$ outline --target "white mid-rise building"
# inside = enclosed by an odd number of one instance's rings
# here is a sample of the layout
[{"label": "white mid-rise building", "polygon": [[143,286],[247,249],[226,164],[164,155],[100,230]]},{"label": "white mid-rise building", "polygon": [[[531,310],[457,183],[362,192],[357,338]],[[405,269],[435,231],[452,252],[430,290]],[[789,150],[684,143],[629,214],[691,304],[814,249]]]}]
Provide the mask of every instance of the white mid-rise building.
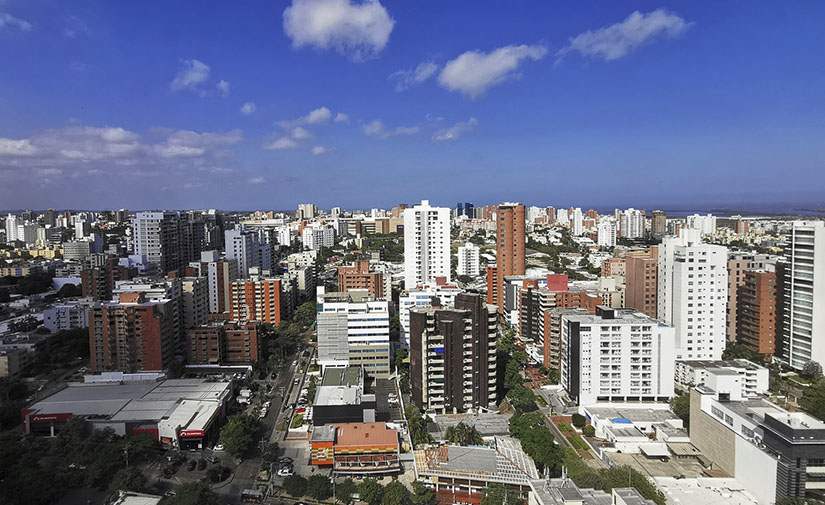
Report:
[{"label": "white mid-rise building", "polygon": [[687,216],[686,221],[687,227],[697,230],[701,233],[702,236],[714,234],[717,227],[717,218],[710,214],[705,216],[697,214]]},{"label": "white mid-rise building", "polygon": [[450,217],[450,209],[445,207],[431,207],[426,199],[419,205],[404,210],[404,246],[405,268],[405,288],[410,289],[434,281],[439,277],[443,277],[447,283],[451,281]]},{"label": "white mid-rise building", "polygon": [[743,359],[735,360],[719,360],[677,361],[675,371],[676,383],[687,389],[691,387],[706,384],[713,389],[723,381],[730,381],[730,384],[739,386],[739,394],[744,398],[758,398],[769,391],[769,370],[765,367]]},{"label": "white mid-rise building", "polygon": [[599,403],[622,402],[660,402],[667,401],[674,396],[674,330],[643,314],[630,310],[618,310],[600,306],[594,315],[562,315],[561,328],[562,353],[561,374],[561,384],[578,405],[583,406]]},{"label": "white mid-rise building", "polygon": [[601,247],[615,247],[616,243],[616,223],[614,218],[604,216],[599,218],[597,225],[597,244]]},{"label": "white mid-rise building", "polygon": [[458,253],[457,274],[474,277],[479,275],[479,264],[480,250],[478,246],[468,241],[465,245],[458,248]]},{"label": "white mid-rise building", "polygon": [[247,278],[249,275],[249,269],[254,266],[261,266],[258,264],[259,256],[259,247],[257,235],[246,231],[242,225],[235,229],[225,231],[225,246],[226,258],[236,260],[238,265],[238,275],[242,278]]},{"label": "white mid-rise building", "polygon": [[620,228],[621,236],[628,239],[643,238],[645,233],[645,224],[646,218],[644,213],[641,210],[630,208],[620,213],[620,220],[619,224]]},{"label": "white mid-rise building", "polygon": [[683,229],[678,237],[665,237],[658,249],[658,318],[675,328],[677,360],[720,360],[726,344],[726,321],[728,278],[727,273],[727,247],[702,243],[699,229]]},{"label": "white mid-rise building", "polygon": [[370,296],[366,290],[352,290],[345,293],[326,293],[323,286],[318,286],[317,291],[317,312],[318,362],[324,370],[329,367],[363,366],[366,373],[374,377],[388,377],[390,373],[389,307],[387,299],[376,299]]},{"label": "white mid-rise building", "polygon": [[132,237],[134,253],[145,257],[148,263],[158,265],[160,265],[162,256],[161,237],[161,224],[166,213],[162,212],[144,211],[146,212],[137,212],[132,222]]},{"label": "white mid-rise building", "polygon": [[781,276],[783,284],[783,315],[781,333],[783,341],[782,361],[795,369],[801,369],[808,361],[812,360],[825,365],[825,221],[795,221],[792,226],[784,259],[778,266],[778,276]]},{"label": "white mid-rise building", "polygon": [[335,231],[334,227],[328,225],[306,226],[302,233],[302,243],[305,248],[311,250],[319,250],[323,247],[332,247],[335,242]]},{"label": "white mid-rise building", "polygon": [[583,214],[581,208],[574,208],[570,217],[570,224],[571,234],[574,236],[578,236],[582,235],[583,231]]},{"label": "white mid-rise building", "polygon": [[5,220],[6,238],[6,242],[10,243],[17,240],[17,228],[19,221],[18,215],[9,214]]}]

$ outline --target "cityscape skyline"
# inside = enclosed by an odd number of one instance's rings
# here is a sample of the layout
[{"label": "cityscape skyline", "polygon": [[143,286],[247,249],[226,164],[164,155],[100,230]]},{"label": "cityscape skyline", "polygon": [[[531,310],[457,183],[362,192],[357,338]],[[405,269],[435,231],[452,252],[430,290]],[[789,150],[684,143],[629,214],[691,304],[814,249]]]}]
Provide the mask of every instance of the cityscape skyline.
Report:
[{"label": "cityscape skyline", "polygon": [[[439,8],[439,15],[392,2],[362,4],[345,0],[298,0],[283,3],[251,2],[243,8],[218,5],[192,13],[192,4],[130,6],[91,2],[81,5],[10,0],[0,4],[0,65],[16,78],[0,81],[0,201],[8,208],[86,207],[109,208],[236,208],[291,207],[310,194],[321,207],[363,205],[363,188],[369,188],[376,207],[426,199],[443,204],[456,200],[495,202],[510,199],[537,204],[558,203],[593,206],[606,201],[620,207],[709,206],[754,206],[792,201],[822,207],[821,195],[811,188],[823,185],[822,95],[825,35],[816,23],[825,10],[819,3],[724,5],[601,2],[587,13],[566,5],[521,4],[502,16],[498,7],[457,2]],[[327,24],[317,25],[321,10],[332,7]]]}]

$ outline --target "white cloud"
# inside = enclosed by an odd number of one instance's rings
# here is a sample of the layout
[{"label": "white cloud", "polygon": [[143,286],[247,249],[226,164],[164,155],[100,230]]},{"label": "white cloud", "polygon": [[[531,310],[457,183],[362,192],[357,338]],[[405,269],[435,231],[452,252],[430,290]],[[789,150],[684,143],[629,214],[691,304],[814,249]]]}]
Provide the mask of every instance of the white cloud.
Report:
[{"label": "white cloud", "polygon": [[291,139],[287,137],[282,137],[270,143],[264,145],[262,149],[269,150],[281,150],[292,149],[297,147],[297,143]]},{"label": "white cloud", "polygon": [[312,134],[308,131],[302,127],[298,126],[292,129],[291,134],[292,138],[299,140],[307,139],[312,138]]},{"label": "white cloud", "polygon": [[323,146],[314,146],[311,151],[313,155],[317,156],[320,155],[327,153],[327,148]]},{"label": "white cloud", "polygon": [[265,183],[265,179],[266,178],[258,176],[260,177],[255,177],[251,178],[248,180],[248,184],[257,185]]},{"label": "white cloud", "polygon": [[457,140],[464,134],[474,130],[477,126],[478,122],[476,118],[472,117],[466,121],[457,123],[450,127],[437,131],[432,137],[433,142],[449,142]]},{"label": "white cloud", "polygon": [[570,52],[575,51],[585,56],[611,61],[625,56],[643,44],[661,35],[670,38],[679,37],[693,25],[682,18],[663,9],[658,9],[646,14],[635,11],[628,16],[624,21],[595,30],[588,31],[571,38],[568,45],[557,52],[557,58],[561,58]]},{"label": "white cloud", "polygon": [[225,97],[229,95],[230,93],[230,83],[224,80],[220,80],[217,84],[216,86],[222,96]]},{"label": "white cloud", "polygon": [[308,115],[301,119],[302,122],[306,124],[320,124],[325,122],[329,120],[331,116],[331,111],[325,107],[321,107],[312,111]]},{"label": "white cloud", "polygon": [[210,67],[204,63],[195,59],[184,60],[170,86],[171,90],[176,91],[187,89],[195,90],[202,83],[208,79],[210,71]]},{"label": "white cloud", "polygon": [[242,114],[248,116],[254,113],[257,109],[255,103],[251,102],[246,102],[241,106],[240,111]]},{"label": "white cloud", "polygon": [[30,23],[22,19],[13,16],[7,13],[0,12],[0,30],[7,28],[16,28],[22,31],[30,31],[32,27]]},{"label": "white cloud", "polygon": [[477,50],[465,52],[446,64],[438,77],[439,83],[448,90],[461,92],[473,98],[477,98],[485,93],[487,89],[517,75],[517,70],[524,59],[541,60],[547,53],[546,47],[537,45],[502,46],[488,54]]},{"label": "white cloud", "polygon": [[333,49],[357,62],[377,56],[387,44],[395,22],[378,0],[357,1],[345,0],[293,0],[283,13],[283,26],[285,33],[292,41],[293,47],[298,48],[309,46],[322,50]]},{"label": "white cloud", "polygon": [[201,133],[181,130],[157,129],[145,137],[120,127],[99,127],[74,124],[65,127],[37,132],[24,139],[0,138],[0,171],[11,169],[62,169],[73,177],[82,167],[84,175],[98,169],[108,173],[118,167],[141,167],[147,171],[157,173],[190,167],[209,171],[215,159],[224,155],[223,148],[239,143],[243,138],[242,132],[237,130],[221,133]]},{"label": "white cloud", "polygon": [[73,39],[79,35],[88,35],[90,31],[87,25],[82,20],[75,16],[70,16],[66,18],[65,25],[63,32],[64,36],[67,38]]},{"label": "white cloud", "polygon": [[416,126],[411,126],[407,127],[403,126],[396,127],[395,129],[390,129],[380,120],[376,119],[369,123],[364,125],[362,129],[366,135],[383,139],[399,135],[412,135],[418,133],[420,127]]},{"label": "white cloud", "polygon": [[396,91],[403,91],[421,83],[433,76],[438,70],[438,65],[431,61],[426,61],[419,64],[415,69],[409,70],[401,70],[390,75],[391,79],[397,80]]},{"label": "white cloud", "polygon": [[340,113],[337,113],[333,120],[334,122],[339,123],[349,123],[349,117],[347,114],[338,112]]}]

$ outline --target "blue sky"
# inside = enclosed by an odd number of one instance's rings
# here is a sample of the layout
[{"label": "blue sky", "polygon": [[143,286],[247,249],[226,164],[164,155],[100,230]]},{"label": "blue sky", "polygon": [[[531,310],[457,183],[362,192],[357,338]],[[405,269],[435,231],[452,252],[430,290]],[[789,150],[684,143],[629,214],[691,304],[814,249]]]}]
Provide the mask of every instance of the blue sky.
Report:
[{"label": "blue sky", "polygon": [[709,205],[755,206],[775,202],[823,203],[825,182],[825,2],[720,2],[402,1],[360,2],[353,0],[114,2],[108,1],[0,0],[0,208],[293,208],[298,202],[313,201],[322,207],[386,207],[425,198],[445,206],[468,200],[480,204],[511,200],[540,205],[667,207]]}]

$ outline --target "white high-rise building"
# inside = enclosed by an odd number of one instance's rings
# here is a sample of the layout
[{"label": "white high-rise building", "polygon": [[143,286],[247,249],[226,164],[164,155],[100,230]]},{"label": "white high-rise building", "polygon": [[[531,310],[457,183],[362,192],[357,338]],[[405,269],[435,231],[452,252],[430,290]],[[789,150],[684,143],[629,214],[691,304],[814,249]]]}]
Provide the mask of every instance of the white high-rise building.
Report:
[{"label": "white high-rise building", "polygon": [[134,254],[145,256],[147,263],[160,265],[162,256],[161,237],[161,224],[166,213],[161,211],[146,211],[142,212],[137,212],[132,222]]},{"label": "white high-rise building", "polygon": [[601,247],[615,247],[616,243],[616,221],[611,217],[601,216],[597,224],[597,244]]},{"label": "white high-rise building", "polygon": [[581,208],[574,208],[570,217],[570,224],[571,234],[574,236],[578,236],[582,235],[583,231],[583,214]]},{"label": "white high-rise building", "polygon": [[317,291],[317,334],[318,362],[324,370],[328,367],[363,366],[366,373],[374,377],[388,377],[390,373],[389,307],[387,299],[376,299],[368,295],[367,290],[353,290],[346,293],[326,293],[323,286],[318,286]]},{"label": "white high-rise building", "polygon": [[458,253],[457,274],[474,277],[479,275],[479,264],[480,250],[478,246],[470,242],[466,242],[464,246],[458,246]]},{"label": "white high-rise building", "polygon": [[326,225],[320,225],[316,226],[309,226],[305,227],[302,233],[302,243],[304,247],[310,250],[318,250],[322,247],[332,247],[335,242],[335,230],[332,226]]},{"label": "white high-rise building", "polygon": [[801,369],[808,361],[812,360],[825,365],[825,221],[795,221],[792,226],[784,258],[777,270],[783,281],[783,313],[781,333],[782,337],[782,361],[795,369]]},{"label": "white high-rise building", "polygon": [[413,289],[417,286],[433,281],[438,277],[445,277],[447,282],[451,281],[450,219],[450,209],[445,207],[431,207],[426,199],[419,205],[404,210],[404,245],[405,267],[405,285],[407,289]]},{"label": "white high-rise building", "polygon": [[299,204],[298,209],[298,218],[307,220],[310,219],[314,219],[317,213],[317,208],[315,204],[309,203],[305,203],[303,204]]},{"label": "white high-rise building", "polygon": [[254,233],[246,232],[241,224],[235,229],[225,231],[225,250],[227,259],[235,259],[238,264],[238,274],[241,278],[245,278],[249,277],[249,268],[258,265],[259,250],[257,237]]},{"label": "white high-rise building", "polygon": [[38,225],[35,223],[30,223],[17,224],[17,240],[23,241],[28,246],[34,246],[37,242],[37,235]]},{"label": "white high-rise building", "polygon": [[715,233],[717,226],[717,218],[710,214],[705,216],[696,214],[687,217],[687,227],[694,229],[699,230],[702,236],[709,235]]},{"label": "white high-rise building", "polygon": [[569,227],[570,223],[567,209],[559,208],[556,212],[556,222],[565,227]]},{"label": "white high-rise building", "polygon": [[675,327],[677,360],[720,360],[726,344],[726,318],[728,279],[727,270],[727,247],[702,243],[699,230],[683,229],[678,237],[665,237],[658,249],[658,318]]},{"label": "white high-rise building", "polygon": [[674,396],[675,357],[674,352],[674,329],[631,309],[612,309],[605,307],[597,307],[595,315],[579,314],[562,316],[561,327],[562,354],[561,367],[561,384],[571,398],[581,406],[612,402],[667,401]]},{"label": "white high-rise building", "polygon": [[638,238],[643,238],[645,233],[645,215],[639,210],[633,208],[629,208],[621,213],[620,230],[622,237],[631,239]]},{"label": "white high-rise building", "polygon": [[417,308],[428,308],[432,307],[432,301],[433,297],[437,297],[442,308],[450,308],[454,306],[455,297],[459,294],[463,292],[463,290],[454,285],[441,285],[429,284],[418,287],[417,289],[404,291],[399,295],[399,316],[401,343],[405,348],[409,348],[410,316],[410,310]]},{"label": "white high-rise building", "polygon": [[528,223],[534,223],[538,217],[543,217],[547,215],[545,209],[540,207],[535,206],[531,206],[526,209],[526,219]]},{"label": "white high-rise building", "polygon": [[5,220],[6,238],[7,243],[10,243],[18,239],[17,236],[17,229],[19,221],[18,215],[9,214]]}]

